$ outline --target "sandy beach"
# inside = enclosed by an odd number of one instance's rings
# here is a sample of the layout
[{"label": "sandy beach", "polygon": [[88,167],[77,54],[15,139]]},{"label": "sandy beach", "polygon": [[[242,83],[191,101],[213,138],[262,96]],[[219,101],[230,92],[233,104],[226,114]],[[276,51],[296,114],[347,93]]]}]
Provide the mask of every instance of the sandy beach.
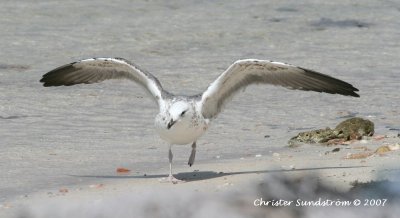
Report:
[{"label": "sandy beach", "polygon": [[[113,2],[73,1],[33,1],[1,1],[0,13],[0,217],[144,217],[265,217],[265,211],[253,205],[254,201],[261,196],[286,199],[285,194],[271,186],[274,194],[263,195],[257,187],[261,184],[280,184],[300,178],[313,178],[336,193],[347,193],[355,182],[388,181],[398,185],[400,149],[359,159],[345,158],[355,154],[374,151],[381,146],[400,144],[399,44],[400,26],[400,4],[394,1],[353,1],[327,2],[310,0],[302,1],[175,1],[167,3],[163,1],[133,1],[121,0]],[[174,174],[188,182],[175,185],[158,181],[168,174],[168,145],[160,139],[153,127],[157,107],[140,87],[129,81],[113,80],[97,84],[66,87],[44,87],[38,82],[43,74],[61,65],[89,57],[122,57],[133,62],[157,76],[165,88],[173,93],[193,95],[203,92],[212,81],[237,59],[252,58],[280,61],[315,70],[351,83],[360,90],[360,98],[309,92],[294,91],[272,86],[251,86],[236,96],[212,124],[209,130],[198,142],[196,162],[191,168],[187,164],[191,146],[174,146]],[[331,146],[305,145],[294,148],[288,147],[288,140],[300,132],[334,126],[346,119],[355,116],[371,120],[375,125],[375,136],[352,144]],[[317,217],[325,209],[354,215],[361,209],[368,217],[389,213],[388,217],[396,215],[395,200],[391,200],[386,207],[328,207],[311,210],[307,207],[302,207],[308,217]],[[287,212],[286,217],[300,217],[283,206],[279,211]],[[130,169],[128,173],[117,173],[117,168]],[[315,199],[323,196],[317,192],[312,192]],[[390,191],[400,197],[399,188]]]}]

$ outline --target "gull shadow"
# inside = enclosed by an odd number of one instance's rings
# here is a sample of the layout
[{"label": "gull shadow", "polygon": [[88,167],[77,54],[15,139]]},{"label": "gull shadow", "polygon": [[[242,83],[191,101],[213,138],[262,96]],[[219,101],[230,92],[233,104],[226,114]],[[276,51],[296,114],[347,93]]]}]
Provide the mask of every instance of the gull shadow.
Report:
[{"label": "gull shadow", "polygon": [[[257,174],[276,173],[289,172],[312,171],[319,170],[342,169],[348,169],[370,167],[368,166],[349,166],[345,167],[326,167],[306,168],[286,170],[282,169],[276,170],[260,170],[248,171],[226,172],[204,171],[184,172],[173,175],[178,179],[183,180],[187,182],[205,180],[210,179],[227,176],[247,174]],[[146,174],[142,175],[68,175],[75,177],[95,178],[108,179],[133,179],[158,178],[162,178],[167,177],[167,174],[155,174],[149,175]]]}]

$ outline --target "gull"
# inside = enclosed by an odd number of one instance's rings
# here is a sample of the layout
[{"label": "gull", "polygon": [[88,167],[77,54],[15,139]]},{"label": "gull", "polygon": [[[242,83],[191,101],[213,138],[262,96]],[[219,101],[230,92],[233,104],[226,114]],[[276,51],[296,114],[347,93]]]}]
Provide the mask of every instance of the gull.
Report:
[{"label": "gull", "polygon": [[348,96],[359,97],[357,93],[358,89],[346,82],[315,71],[284,63],[266,60],[249,59],[237,60],[232,64],[202,93],[193,96],[181,95],[175,95],[165,90],[157,78],[150,73],[140,68],[135,64],[122,58],[89,58],[61,66],[43,75],[41,81],[45,87],[52,86],[69,86],[77,84],[86,84],[95,83],[110,79],[126,79],[131,80],[142,86],[158,105],[159,111],[155,118],[155,127],[161,138],[169,143],[168,157],[169,161],[169,175],[164,181],[175,183],[182,181],[175,178],[172,173],[172,162],[173,158],[172,145],[184,145],[191,144],[192,149],[188,162],[189,167],[193,165],[196,153],[196,142],[207,130],[211,122],[221,111],[226,103],[230,101],[237,92],[252,84],[267,84],[285,87],[290,89],[330,93]]}]

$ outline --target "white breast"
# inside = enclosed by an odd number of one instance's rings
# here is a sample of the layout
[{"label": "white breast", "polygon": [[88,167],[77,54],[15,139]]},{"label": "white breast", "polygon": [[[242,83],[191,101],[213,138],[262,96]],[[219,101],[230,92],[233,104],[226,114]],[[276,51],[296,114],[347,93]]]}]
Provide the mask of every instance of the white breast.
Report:
[{"label": "white breast", "polygon": [[199,118],[193,119],[188,119],[182,120],[176,123],[170,129],[166,128],[164,122],[157,116],[155,121],[155,125],[158,133],[162,139],[166,140],[168,143],[182,145],[189,144],[195,141],[204,134],[208,127],[208,120]]}]

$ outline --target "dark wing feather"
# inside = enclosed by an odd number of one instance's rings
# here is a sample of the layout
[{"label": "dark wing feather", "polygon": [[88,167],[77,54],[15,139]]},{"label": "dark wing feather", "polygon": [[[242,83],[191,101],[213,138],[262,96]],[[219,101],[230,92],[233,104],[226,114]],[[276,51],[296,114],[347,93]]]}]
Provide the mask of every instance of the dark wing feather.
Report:
[{"label": "dark wing feather", "polygon": [[78,84],[86,84],[95,83],[110,79],[130,79],[143,86],[158,102],[166,92],[163,89],[158,79],[151,74],[141,69],[136,65],[121,58],[91,58],[64,65],[53,70],[45,74],[40,81],[45,86],[68,86]]},{"label": "dark wing feather", "polygon": [[248,60],[239,60],[234,63],[211,84],[201,97],[202,105],[202,113],[205,118],[214,118],[221,110],[224,104],[238,91],[251,84],[258,84],[262,83],[286,87],[287,88],[308,91],[324,92],[334,94],[339,94],[349,96],[359,97],[359,95],[355,92],[359,90],[348,83],[330,76],[306,69],[283,63],[264,60],[246,59]]}]

